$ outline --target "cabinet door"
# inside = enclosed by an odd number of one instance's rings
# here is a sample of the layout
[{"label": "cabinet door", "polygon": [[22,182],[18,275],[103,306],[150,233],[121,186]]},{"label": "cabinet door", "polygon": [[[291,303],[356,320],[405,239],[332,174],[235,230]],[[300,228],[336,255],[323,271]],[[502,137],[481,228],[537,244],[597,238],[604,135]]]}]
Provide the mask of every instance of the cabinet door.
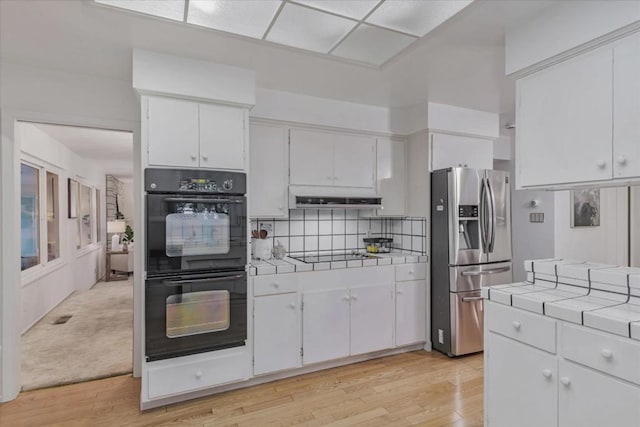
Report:
[{"label": "cabinet door", "polygon": [[306,292],[302,294],[303,308],[303,361],[305,365],[349,356],[349,291],[345,289],[313,292]]},{"label": "cabinet door", "polygon": [[[558,425],[558,416],[557,401],[558,397],[557,384],[558,363],[556,357],[492,333],[486,335],[485,354],[485,391],[487,389],[485,406],[488,427],[552,427]],[[523,389],[526,393],[518,393]],[[581,424],[568,424],[577,426]]]},{"label": "cabinet door", "polygon": [[392,140],[388,138],[379,138],[377,141],[376,158],[378,191],[382,198],[382,208],[377,211],[378,216],[406,216],[406,161],[405,157],[406,145],[405,141]]},{"label": "cabinet door", "polygon": [[245,169],[244,113],[245,109],[218,105],[199,104],[199,113],[200,153],[200,167],[207,168],[241,170]]},{"label": "cabinet door", "polygon": [[393,294],[393,285],[390,284],[355,288],[351,289],[351,356],[389,348],[393,346],[394,305]]},{"label": "cabinet door", "polygon": [[442,169],[452,167],[464,167],[482,169],[493,169],[493,141],[484,139],[441,134],[434,133],[430,135],[431,143],[431,160],[432,170]]},{"label": "cabinet door", "polygon": [[300,130],[292,129],[290,135],[290,184],[295,185],[308,185],[329,186],[333,185],[333,158],[334,142],[333,135],[329,133]]},{"label": "cabinet door", "polygon": [[612,179],[612,92],[613,84],[612,49],[603,48],[562,63],[517,81],[516,130],[516,170],[519,186],[532,186]]},{"label": "cabinet door", "polygon": [[613,158],[614,162],[614,178],[640,177],[640,35],[634,35],[620,42],[614,49],[614,71],[613,82],[614,86],[613,107],[614,116],[613,120],[614,130]]},{"label": "cabinet door", "polygon": [[300,313],[297,301],[297,293],[258,297],[254,299],[254,374],[260,374],[293,368],[300,366]]},{"label": "cabinet door", "polygon": [[630,385],[613,378],[563,360],[560,362],[559,377],[559,422],[560,426],[600,427],[605,426],[632,427],[640,425],[640,387]]},{"label": "cabinet door", "polygon": [[250,200],[250,217],[257,218],[286,217],[288,212],[288,156],[287,129],[283,127],[258,124],[250,124],[250,165],[249,178]]},{"label": "cabinet door", "polygon": [[375,138],[353,135],[335,134],[334,161],[334,185],[342,187],[355,187],[373,189],[375,186]]},{"label": "cabinet door", "polygon": [[148,160],[149,165],[154,166],[199,167],[198,103],[166,98],[148,97],[147,128]]},{"label": "cabinet door", "polygon": [[396,309],[395,336],[396,346],[406,345],[425,341],[426,337],[426,323],[425,310],[426,304],[425,281],[396,282]]}]

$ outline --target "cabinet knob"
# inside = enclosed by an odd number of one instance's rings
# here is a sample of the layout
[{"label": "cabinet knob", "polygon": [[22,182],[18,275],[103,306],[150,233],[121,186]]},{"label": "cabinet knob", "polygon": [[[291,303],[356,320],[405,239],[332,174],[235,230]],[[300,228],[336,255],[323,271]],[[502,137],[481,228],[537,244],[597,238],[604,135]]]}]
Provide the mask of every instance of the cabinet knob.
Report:
[{"label": "cabinet knob", "polygon": [[349,301],[350,299],[350,297],[348,296],[344,296],[343,299],[345,301]]},{"label": "cabinet knob", "polygon": [[398,294],[402,294],[405,292],[401,290],[397,290],[396,294],[397,293]]},{"label": "cabinet knob", "polygon": [[621,155],[622,156],[618,156],[616,160],[619,165],[623,166],[627,164],[627,159],[626,157]]},{"label": "cabinet knob", "polygon": [[195,155],[191,155],[191,159],[192,161],[196,161],[197,160],[197,156]]},{"label": "cabinet knob", "polygon": [[336,180],[336,181],[340,179],[340,178],[336,176],[335,178],[334,176],[334,180]]},{"label": "cabinet knob", "polygon": [[283,207],[281,206],[279,206],[278,209],[279,211],[283,211]]},{"label": "cabinet knob", "polygon": [[521,329],[521,322],[517,321],[513,321],[512,324],[513,328],[518,331]]},{"label": "cabinet knob", "polygon": [[543,369],[542,372],[542,374],[545,378],[550,379],[552,376],[552,371],[549,369]]},{"label": "cabinet knob", "polygon": [[599,169],[603,169],[605,168],[607,164],[606,161],[602,160],[599,160],[596,164]]},{"label": "cabinet knob", "polygon": [[272,287],[279,288],[280,284],[278,282],[274,282],[272,285],[274,286]]},{"label": "cabinet knob", "polygon": [[613,356],[613,352],[611,350],[607,349],[602,349],[601,352],[602,357],[608,360],[611,360]]},{"label": "cabinet knob", "polygon": [[332,180],[333,178],[334,177],[328,176],[327,175],[327,180]]},{"label": "cabinet knob", "polygon": [[414,271],[413,270],[409,270],[408,273],[409,275],[413,275],[414,273]]},{"label": "cabinet knob", "polygon": [[198,379],[200,379],[201,378],[203,374],[202,371],[198,371],[195,373],[195,377]]},{"label": "cabinet knob", "polygon": [[202,158],[204,161],[208,161],[208,157],[207,155],[203,155]]},{"label": "cabinet knob", "polygon": [[560,377],[560,382],[566,387],[568,387],[571,383],[571,381],[569,377]]},{"label": "cabinet knob", "polygon": [[296,304],[292,302],[292,303],[289,304],[289,308],[294,309],[296,308]]},{"label": "cabinet knob", "polygon": [[354,295],[352,296],[351,297],[352,300],[357,300],[357,295]]}]

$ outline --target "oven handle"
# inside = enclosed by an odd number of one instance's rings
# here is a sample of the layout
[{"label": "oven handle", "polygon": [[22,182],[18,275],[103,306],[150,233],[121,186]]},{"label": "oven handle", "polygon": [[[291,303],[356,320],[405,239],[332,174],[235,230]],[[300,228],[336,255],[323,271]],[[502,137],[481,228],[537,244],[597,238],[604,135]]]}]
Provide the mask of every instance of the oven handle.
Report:
[{"label": "oven handle", "polygon": [[244,203],[244,200],[223,199],[217,198],[219,199],[213,199],[191,198],[176,198],[170,197],[172,198],[165,198],[163,202],[176,202],[199,203],[206,203],[204,204],[211,203]]},{"label": "oven handle", "polygon": [[244,275],[235,275],[231,276],[227,276],[215,278],[197,279],[190,279],[171,281],[173,280],[165,280],[162,282],[168,286],[170,286],[196,283],[209,282],[214,282],[232,279],[242,279]]}]

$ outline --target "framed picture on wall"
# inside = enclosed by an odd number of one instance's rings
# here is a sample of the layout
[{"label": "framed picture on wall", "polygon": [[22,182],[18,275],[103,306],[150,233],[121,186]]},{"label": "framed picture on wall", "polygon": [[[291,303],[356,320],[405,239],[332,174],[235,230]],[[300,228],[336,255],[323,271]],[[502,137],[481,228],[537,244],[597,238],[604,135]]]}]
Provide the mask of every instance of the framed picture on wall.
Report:
[{"label": "framed picture on wall", "polygon": [[596,188],[584,188],[586,189],[571,190],[571,196],[570,200],[571,206],[571,227],[593,227],[600,226],[600,189]]},{"label": "framed picture on wall", "polygon": [[68,180],[68,218],[78,218],[78,197],[79,187],[78,182],[70,178]]}]

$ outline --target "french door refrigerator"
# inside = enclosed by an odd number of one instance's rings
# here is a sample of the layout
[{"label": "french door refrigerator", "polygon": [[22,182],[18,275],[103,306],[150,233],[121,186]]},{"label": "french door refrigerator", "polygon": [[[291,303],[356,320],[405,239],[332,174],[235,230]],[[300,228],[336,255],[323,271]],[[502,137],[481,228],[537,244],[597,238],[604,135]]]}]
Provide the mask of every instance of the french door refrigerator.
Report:
[{"label": "french door refrigerator", "polygon": [[457,167],[434,171],[431,176],[431,335],[433,348],[452,357],[482,351],[483,347],[483,304],[481,294],[482,287],[512,282],[511,219],[509,173],[500,171]]}]

